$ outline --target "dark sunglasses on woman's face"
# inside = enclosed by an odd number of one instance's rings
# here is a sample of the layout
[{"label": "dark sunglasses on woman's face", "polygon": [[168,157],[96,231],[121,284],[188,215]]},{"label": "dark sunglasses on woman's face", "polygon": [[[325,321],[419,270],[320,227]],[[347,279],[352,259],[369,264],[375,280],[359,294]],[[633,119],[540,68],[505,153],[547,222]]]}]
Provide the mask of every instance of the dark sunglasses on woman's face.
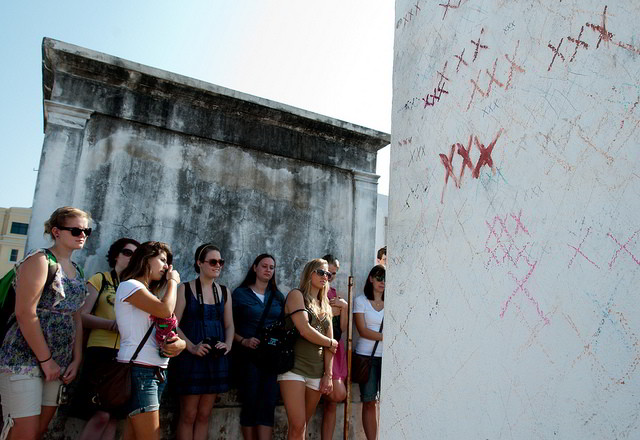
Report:
[{"label": "dark sunglasses on woman's face", "polygon": [[316,269],[314,272],[321,277],[322,277],[326,276],[329,280],[331,277],[331,273],[322,269]]},{"label": "dark sunglasses on woman's face", "polygon": [[375,278],[374,279],[379,282],[384,282],[385,280],[385,275],[377,275],[373,277]]},{"label": "dark sunglasses on woman's face", "polygon": [[133,255],[134,251],[130,249],[126,248],[123,249],[119,252],[126,257],[130,257]]},{"label": "dark sunglasses on woman's face", "polygon": [[90,237],[92,230],[92,228],[87,228],[69,227],[59,226],[58,229],[63,230],[70,231],[72,236],[77,237],[84,233],[86,237]]},{"label": "dark sunglasses on woman's face", "polygon": [[205,262],[209,264],[211,267],[215,267],[218,263],[221,267],[225,265],[225,260],[221,258],[220,260],[214,259],[206,260]]}]

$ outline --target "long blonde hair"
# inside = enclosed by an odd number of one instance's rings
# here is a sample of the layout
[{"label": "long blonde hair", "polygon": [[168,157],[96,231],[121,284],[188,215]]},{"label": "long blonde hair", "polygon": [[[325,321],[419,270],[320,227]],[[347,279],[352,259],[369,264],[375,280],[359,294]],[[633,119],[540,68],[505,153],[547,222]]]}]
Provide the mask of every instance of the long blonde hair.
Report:
[{"label": "long blonde hair", "polygon": [[[304,268],[301,277],[299,288],[303,295],[305,306],[309,308],[318,318],[328,317],[329,320],[332,319],[332,311],[327,294],[329,286],[328,281],[318,293],[318,298],[313,298],[311,291],[312,287],[311,282],[312,273],[317,269],[324,265],[328,265],[326,260],[320,258],[309,261]],[[314,299],[319,299],[319,307],[317,302]]]}]

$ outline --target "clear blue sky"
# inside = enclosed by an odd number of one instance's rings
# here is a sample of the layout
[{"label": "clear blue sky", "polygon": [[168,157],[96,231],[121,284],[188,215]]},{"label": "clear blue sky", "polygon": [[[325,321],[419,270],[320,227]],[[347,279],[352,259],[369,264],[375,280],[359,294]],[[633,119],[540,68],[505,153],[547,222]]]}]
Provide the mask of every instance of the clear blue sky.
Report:
[{"label": "clear blue sky", "polygon": [[[283,103],[385,132],[390,132],[394,17],[394,2],[387,0],[325,0],[321,1],[277,0],[127,1],[95,2],[94,1],[4,1],[0,7],[0,57],[3,67],[0,71],[0,90],[3,112],[0,122],[2,161],[2,191],[0,195],[0,207],[31,206],[43,139],[41,45],[43,37],[49,37]],[[379,155],[380,192],[388,193],[388,146]]]}]

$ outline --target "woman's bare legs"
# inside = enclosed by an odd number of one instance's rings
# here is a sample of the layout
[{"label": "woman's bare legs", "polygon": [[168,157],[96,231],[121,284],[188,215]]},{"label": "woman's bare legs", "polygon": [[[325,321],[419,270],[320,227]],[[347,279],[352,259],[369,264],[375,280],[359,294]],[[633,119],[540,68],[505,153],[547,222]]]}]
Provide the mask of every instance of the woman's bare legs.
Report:
[{"label": "woman's bare legs", "polygon": [[208,435],[209,420],[216,396],[215,394],[207,394],[203,395],[188,395],[180,396],[180,415],[177,432],[177,436],[178,440],[206,440]]},{"label": "woman's bare legs", "polygon": [[85,426],[78,440],[114,440],[115,438],[116,427],[117,421],[111,418],[109,413],[104,411],[97,411],[89,420]]},{"label": "woman's bare legs", "polygon": [[261,425],[255,426],[242,426],[241,429],[243,436],[244,440],[271,440],[273,432],[273,427]]},{"label": "woman's bare legs", "polygon": [[346,389],[345,385],[341,379],[333,379],[333,392],[325,397],[323,413],[322,431],[321,436],[322,440],[331,440],[335,429],[336,419],[337,404],[346,398]]},{"label": "woman's bare legs", "polygon": [[362,402],[362,420],[363,426],[367,440],[377,440],[377,432],[378,428],[377,411],[378,401],[374,401],[370,402]]},{"label": "woman's bare legs", "polygon": [[287,414],[288,424],[288,440],[304,440],[307,422],[313,414],[321,396],[320,392],[307,388],[304,382],[298,381],[287,380],[279,382],[282,396]]},{"label": "woman's bare legs", "polygon": [[127,438],[127,433],[125,429],[125,440],[133,439],[140,440],[160,440],[159,411],[154,411],[136,414],[128,419],[128,423],[132,430],[130,433],[131,437]]}]

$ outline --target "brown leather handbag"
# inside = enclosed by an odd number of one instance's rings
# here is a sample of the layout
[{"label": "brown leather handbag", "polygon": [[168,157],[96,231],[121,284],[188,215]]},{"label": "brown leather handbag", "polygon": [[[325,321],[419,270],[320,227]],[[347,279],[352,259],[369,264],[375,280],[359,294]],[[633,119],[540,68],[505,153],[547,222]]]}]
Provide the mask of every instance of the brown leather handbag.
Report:
[{"label": "brown leather handbag", "polygon": [[97,369],[94,376],[90,379],[91,401],[95,404],[104,409],[110,410],[115,409],[127,403],[131,396],[132,391],[131,384],[131,370],[133,362],[148,339],[153,329],[153,325],[151,325],[129,362],[125,363],[113,359]]}]

